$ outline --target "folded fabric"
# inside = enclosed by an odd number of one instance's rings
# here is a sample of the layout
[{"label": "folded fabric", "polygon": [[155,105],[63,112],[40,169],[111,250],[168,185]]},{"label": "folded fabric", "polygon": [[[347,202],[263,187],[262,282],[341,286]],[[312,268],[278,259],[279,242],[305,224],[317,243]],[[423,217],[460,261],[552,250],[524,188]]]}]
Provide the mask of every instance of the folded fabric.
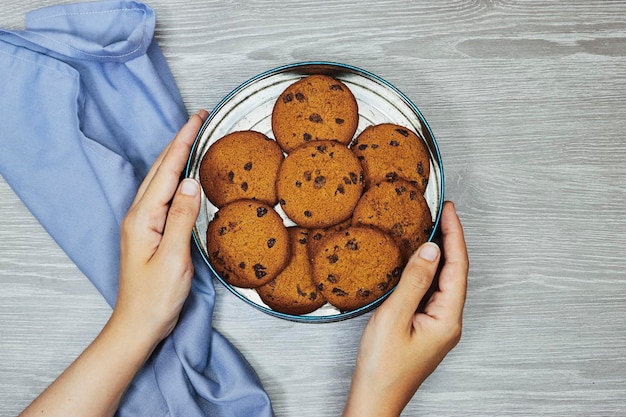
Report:
[{"label": "folded fabric", "polygon": [[[188,118],[176,85],[154,36],[155,14],[147,5],[138,2],[117,0],[48,7],[27,14],[25,31],[0,31],[0,173],[42,225],[96,287],[111,306],[115,304],[119,267],[119,226],[144,176],[157,156]],[[273,416],[270,400],[253,370],[236,349],[211,326],[215,296],[211,274],[198,253],[194,250],[195,277],[191,292],[181,314],[179,325],[159,347],[134,380],[123,399],[118,416]]]}]

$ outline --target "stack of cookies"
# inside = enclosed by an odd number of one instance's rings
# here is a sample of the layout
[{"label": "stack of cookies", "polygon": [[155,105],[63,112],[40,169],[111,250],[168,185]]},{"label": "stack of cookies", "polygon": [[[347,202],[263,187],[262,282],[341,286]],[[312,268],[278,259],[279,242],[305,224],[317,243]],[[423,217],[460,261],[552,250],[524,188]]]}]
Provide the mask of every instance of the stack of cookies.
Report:
[{"label": "stack of cookies", "polygon": [[309,75],[290,85],[276,100],[272,114],[272,138],[255,131],[237,131],[220,138],[209,147],[200,164],[200,182],[209,201],[219,209],[207,227],[207,252],[212,266],[226,282],[236,287],[255,288],[263,302],[272,309],[286,314],[299,315],[310,313],[328,303],[343,312],[357,309],[378,299],[395,286],[410,255],[429,238],[433,225],[430,210],[423,196],[429,179],[430,155],[424,142],[413,130],[391,123],[368,126],[355,138],[359,118],[357,101],[345,83],[326,75]]}]

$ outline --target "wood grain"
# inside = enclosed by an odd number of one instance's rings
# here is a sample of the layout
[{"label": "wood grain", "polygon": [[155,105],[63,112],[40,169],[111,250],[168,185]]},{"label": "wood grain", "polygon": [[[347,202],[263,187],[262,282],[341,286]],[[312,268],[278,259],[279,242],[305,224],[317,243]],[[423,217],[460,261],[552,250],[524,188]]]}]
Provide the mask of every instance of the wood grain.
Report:
[{"label": "wood grain", "polygon": [[[277,0],[177,2],[154,0],[149,3],[157,12],[157,35],[189,111],[213,107],[228,92],[255,74],[290,62],[325,59],[352,64],[382,76],[412,98],[424,114],[437,138],[444,162],[447,197],[455,201],[466,230],[471,266],[463,339],[419,391],[405,411],[404,416],[529,415],[626,416],[626,259],[626,222],[624,203],[626,196],[626,2],[620,1],[399,1],[302,1],[285,4]],[[110,311],[97,292],[64,255],[2,179],[0,189],[0,415],[15,415],[60,373],[99,331]],[[347,392],[360,333],[369,315],[334,324],[308,325],[282,321],[252,310],[216,283],[218,300],[213,323],[252,363],[271,396],[277,416],[339,416]],[[8,1],[0,8],[0,28],[21,28],[25,11],[66,1]]]}]

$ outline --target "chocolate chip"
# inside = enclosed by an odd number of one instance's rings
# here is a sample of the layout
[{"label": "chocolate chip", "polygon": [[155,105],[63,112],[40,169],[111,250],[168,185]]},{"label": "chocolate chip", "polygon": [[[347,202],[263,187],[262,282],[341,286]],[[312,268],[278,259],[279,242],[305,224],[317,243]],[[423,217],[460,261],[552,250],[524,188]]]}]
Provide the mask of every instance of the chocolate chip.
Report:
[{"label": "chocolate chip", "polygon": [[240,262],[238,266],[240,267],[238,268],[245,269],[246,265],[245,262]]},{"label": "chocolate chip", "polygon": [[404,235],[404,229],[401,223],[395,223],[391,228],[391,235],[396,237]]},{"label": "chocolate chip", "polygon": [[324,287],[324,284],[323,283],[319,283],[317,286],[317,288],[319,291],[323,291]]},{"label": "chocolate chip", "polygon": [[417,192],[415,191],[411,191],[409,195],[410,200],[413,201],[417,200],[418,196]]},{"label": "chocolate chip", "polygon": [[283,101],[284,103],[288,103],[292,101],[293,100],[293,96],[292,93],[289,93],[284,96],[283,97]]},{"label": "chocolate chip", "polygon": [[350,178],[348,177],[343,177],[343,180],[346,185],[350,185],[352,183]]},{"label": "chocolate chip", "polygon": [[366,144],[361,144],[359,145],[358,146],[358,150],[364,151],[363,150],[367,149],[368,145]]},{"label": "chocolate chip", "polygon": [[314,181],[314,185],[313,183],[315,189],[320,189],[324,186],[326,182],[326,178],[323,176],[317,176]]},{"label": "chocolate chip", "polygon": [[255,276],[259,279],[260,279],[267,275],[266,268],[266,267],[259,263],[258,263],[254,265],[253,268],[255,272]]},{"label": "chocolate chip", "polygon": [[381,291],[385,291],[388,287],[388,283],[384,282],[379,282],[381,283],[377,284],[377,289]]},{"label": "chocolate chip", "polygon": [[343,91],[343,89],[341,85],[337,84],[334,84],[330,85],[330,90],[337,91]]},{"label": "chocolate chip", "polygon": [[333,264],[337,262],[338,262],[339,258],[337,254],[334,253],[326,257],[328,258],[329,264]]},{"label": "chocolate chip", "polygon": [[424,168],[422,162],[419,162],[417,165],[416,170],[418,174],[423,175],[424,173]]},{"label": "chocolate chip", "polygon": [[348,295],[348,293],[343,290],[339,288],[336,287],[332,289],[332,293],[338,296],[343,297]]},{"label": "chocolate chip", "polygon": [[327,146],[325,145],[320,145],[316,147],[317,151],[320,153],[325,153],[327,149]]},{"label": "chocolate chip", "polygon": [[285,200],[281,198],[280,200],[279,198],[279,204],[282,206],[286,205],[286,201]]},{"label": "chocolate chip", "polygon": [[297,294],[301,297],[305,297],[307,294],[301,290],[300,286],[298,284],[296,287]]},{"label": "chocolate chip", "polygon": [[402,186],[394,189],[396,190],[395,191],[398,196],[400,196],[406,191],[406,187]]},{"label": "chocolate chip", "polygon": [[227,231],[227,227],[223,226],[219,228],[218,234],[219,236],[223,236]]},{"label": "chocolate chip", "polygon": [[295,182],[295,186],[298,188],[300,188],[302,184],[302,182],[298,180],[298,181]]},{"label": "chocolate chip", "polygon": [[357,184],[359,179],[356,173],[350,172],[349,174],[351,181],[353,184]]},{"label": "chocolate chip", "polygon": [[316,113],[312,113],[309,117],[309,120],[314,123],[322,123],[323,121],[322,116]]},{"label": "chocolate chip", "polygon": [[386,174],[385,173],[385,177],[387,181],[392,182],[396,181],[398,176],[396,172],[390,172]]},{"label": "chocolate chip", "polygon": [[380,146],[377,144],[373,144],[371,145],[372,149],[376,149]]},{"label": "chocolate chip", "polygon": [[366,158],[362,155],[360,155],[357,157],[359,161],[362,161]]},{"label": "chocolate chip", "polygon": [[333,284],[338,282],[336,277],[333,275],[332,274],[328,274],[327,279],[328,282],[333,283]]},{"label": "chocolate chip", "polygon": [[233,182],[234,178],[234,173],[233,171],[229,171],[227,175],[228,175],[228,178],[230,182]]},{"label": "chocolate chip", "polygon": [[268,210],[267,208],[263,207],[258,207],[257,210],[257,217],[263,217],[266,213],[267,215]]},{"label": "chocolate chip", "polygon": [[324,236],[320,233],[315,233],[317,234],[313,235],[313,239],[315,240],[319,240]]},{"label": "chocolate chip", "polygon": [[335,123],[341,125],[344,123],[344,119],[339,118],[335,118]]},{"label": "chocolate chip", "polygon": [[317,293],[315,292],[311,292],[309,296],[309,300],[314,301],[317,299]]},{"label": "chocolate chip", "polygon": [[306,210],[303,213],[305,217],[309,218],[312,217],[312,213],[310,211]]},{"label": "chocolate chip", "polygon": [[244,166],[244,170],[249,171],[251,170],[253,165],[252,162],[247,162]]},{"label": "chocolate chip", "polygon": [[307,142],[311,141],[312,137],[313,136],[309,133],[304,133],[303,138],[305,142]]},{"label": "chocolate chip", "polygon": [[395,279],[396,278],[400,277],[403,269],[403,268],[399,266],[393,269],[395,270],[392,271],[392,275]]},{"label": "chocolate chip", "polygon": [[303,174],[305,180],[307,181],[311,181],[312,177],[312,172],[310,171],[305,171]]},{"label": "chocolate chip", "polygon": [[366,298],[370,296],[370,290],[364,289],[358,289],[356,295],[358,296],[356,297]]},{"label": "chocolate chip", "polygon": [[247,182],[243,182],[242,184],[241,182],[241,188],[243,191],[247,191],[248,189],[248,184]]},{"label": "chocolate chip", "polygon": [[309,242],[308,241],[306,237],[303,237],[298,240],[299,243],[305,245]]},{"label": "chocolate chip", "polygon": [[269,240],[268,238],[267,244],[268,248],[272,248],[275,244],[276,243],[276,239],[274,238],[270,238]]},{"label": "chocolate chip", "polygon": [[409,132],[407,130],[403,129],[395,129],[395,131],[405,137],[407,137],[409,136]]},{"label": "chocolate chip", "polygon": [[395,147],[399,146],[399,142],[395,140],[391,140],[389,143],[389,145]]},{"label": "chocolate chip", "polygon": [[337,187],[335,194],[336,195],[338,193],[343,194],[341,195],[345,194],[345,190],[343,185],[341,184],[340,183]]},{"label": "chocolate chip", "polygon": [[223,265],[225,264],[225,260],[221,257],[219,256],[220,252],[218,251],[216,251],[211,254],[213,259],[212,260],[218,263],[218,264]]},{"label": "chocolate chip", "polygon": [[295,97],[298,102],[302,102],[306,100],[306,99],[305,95],[300,92],[297,92],[295,96]]},{"label": "chocolate chip", "polygon": [[346,249],[350,250],[355,251],[359,250],[359,247],[356,241],[357,240],[353,238],[353,239],[348,240],[345,245]]}]

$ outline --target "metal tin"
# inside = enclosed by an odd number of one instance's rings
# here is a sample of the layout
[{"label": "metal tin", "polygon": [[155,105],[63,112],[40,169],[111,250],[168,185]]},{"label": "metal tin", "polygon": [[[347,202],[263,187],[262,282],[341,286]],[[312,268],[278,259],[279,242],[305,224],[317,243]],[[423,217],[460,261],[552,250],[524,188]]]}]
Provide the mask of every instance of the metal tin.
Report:
[{"label": "metal tin", "polygon": [[[282,66],[260,74],[243,83],[224,98],[213,110],[201,128],[190,153],[185,175],[199,180],[199,169],[202,158],[212,143],[228,133],[239,130],[254,130],[274,139],[271,127],[271,116],[275,100],[291,84],[305,76],[313,74],[326,74],[340,80],[349,87],[357,100],[359,111],[359,122],[355,137],[368,126],[387,122],[404,126],[411,129],[420,135],[429,149],[431,158],[431,173],[425,195],[433,217],[434,228],[428,240],[432,240],[438,228],[444,197],[444,178],[441,157],[433,133],[418,108],[401,92],[388,82],[369,72],[346,64],[314,61],[298,63]],[[309,314],[297,316],[274,311],[264,304],[255,290],[235,287],[227,283],[211,266],[206,247],[206,232],[208,224],[218,209],[203,195],[200,213],[193,231],[194,240],[202,256],[218,280],[237,297],[254,307],[268,314],[285,319],[300,322],[333,322],[354,317],[371,310],[379,305],[393,289],[377,300],[356,310],[343,312],[328,304]],[[283,218],[286,226],[294,225],[277,204],[276,210]]]}]

